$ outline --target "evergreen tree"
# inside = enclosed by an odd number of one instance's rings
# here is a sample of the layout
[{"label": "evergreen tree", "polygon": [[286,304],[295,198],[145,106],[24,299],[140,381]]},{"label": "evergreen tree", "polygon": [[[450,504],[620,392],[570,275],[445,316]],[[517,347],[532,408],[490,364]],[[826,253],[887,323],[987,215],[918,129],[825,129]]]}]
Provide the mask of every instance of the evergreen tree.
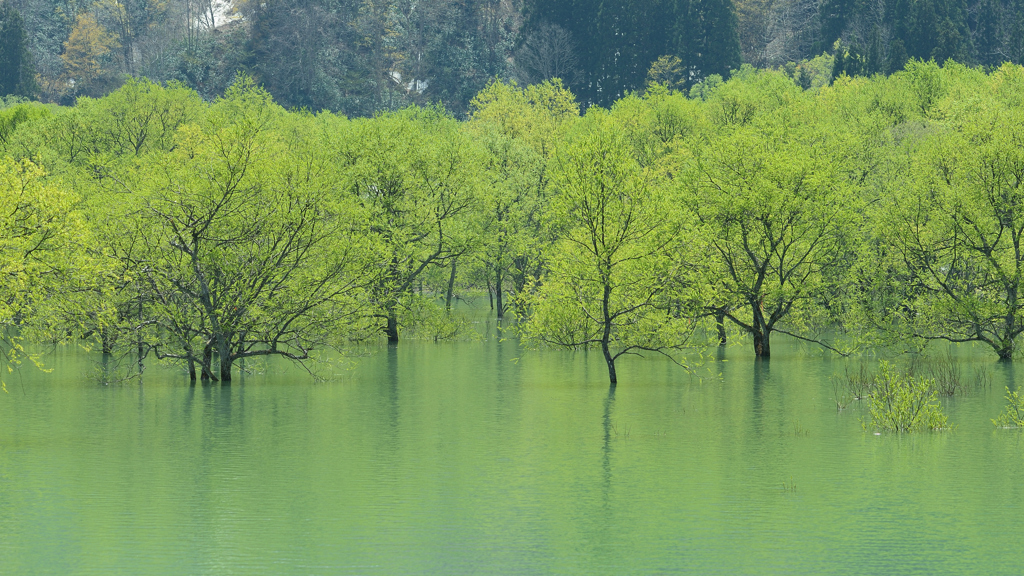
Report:
[{"label": "evergreen tree", "polygon": [[711,74],[727,75],[730,69],[739,68],[741,59],[736,15],[732,0],[564,0],[546,1],[534,0],[527,7],[527,35],[547,24],[554,24],[568,31],[572,36],[578,51],[579,72],[570,86],[584,103],[607,105],[629,92],[643,87],[652,63],[664,56],[679,58],[684,71],[683,82],[687,87]]},{"label": "evergreen tree", "polygon": [[1017,63],[1024,61],[1024,0],[1010,0],[1005,9],[1004,16],[1002,20],[1004,33],[1002,55],[1001,60]]},{"label": "evergreen tree", "polygon": [[1000,6],[998,0],[982,0],[978,7],[977,22],[974,37],[978,64],[989,65],[998,65],[1003,57],[1001,53],[1001,41],[1002,32],[1000,24],[1001,17],[1000,12]]},{"label": "evergreen tree", "polygon": [[737,18],[732,0],[694,0],[693,5],[699,9],[690,11],[698,16],[701,27],[698,33],[700,40],[697,52],[700,56],[700,80],[712,74],[727,76],[730,70],[739,68],[741,60]]},{"label": "evergreen tree", "polygon": [[32,97],[37,91],[34,68],[31,54],[28,48],[26,33],[21,15],[10,3],[5,1],[0,6],[0,96],[9,95]]}]

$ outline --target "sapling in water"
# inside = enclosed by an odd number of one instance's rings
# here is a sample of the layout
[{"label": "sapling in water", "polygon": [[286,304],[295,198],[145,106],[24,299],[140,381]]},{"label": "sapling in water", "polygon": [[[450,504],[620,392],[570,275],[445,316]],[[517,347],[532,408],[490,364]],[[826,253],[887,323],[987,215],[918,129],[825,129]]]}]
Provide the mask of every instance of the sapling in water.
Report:
[{"label": "sapling in water", "polygon": [[908,432],[923,430],[939,430],[948,428],[947,418],[943,413],[938,400],[933,380],[899,372],[886,362],[882,362],[876,378],[875,390],[871,397],[870,411],[872,428],[879,431]]}]

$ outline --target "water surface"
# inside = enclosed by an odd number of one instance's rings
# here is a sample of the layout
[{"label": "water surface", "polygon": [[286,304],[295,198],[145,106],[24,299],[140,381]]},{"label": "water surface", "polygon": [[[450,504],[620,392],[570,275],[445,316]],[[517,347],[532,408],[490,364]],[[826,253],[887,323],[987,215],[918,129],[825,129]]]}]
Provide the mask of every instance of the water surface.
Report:
[{"label": "water surface", "polygon": [[389,574],[1019,574],[1024,563],[1024,436],[995,428],[990,421],[1001,411],[1003,386],[1018,381],[1013,367],[997,365],[984,350],[957,349],[967,376],[979,365],[991,370],[993,385],[943,402],[955,431],[879,437],[861,427],[867,408],[856,403],[837,413],[829,378],[845,364],[812,348],[778,341],[771,362],[756,363],[745,346],[730,348],[692,377],[664,359],[623,361],[619,389],[610,397],[602,361],[597,354],[521,351],[515,342],[402,343],[397,349],[379,348],[323,383],[283,364],[272,363],[225,386],[189,386],[181,371],[150,365],[140,384],[101,385],[91,377],[99,357],[69,347],[49,356],[50,375],[26,369],[0,398],[0,574]]}]

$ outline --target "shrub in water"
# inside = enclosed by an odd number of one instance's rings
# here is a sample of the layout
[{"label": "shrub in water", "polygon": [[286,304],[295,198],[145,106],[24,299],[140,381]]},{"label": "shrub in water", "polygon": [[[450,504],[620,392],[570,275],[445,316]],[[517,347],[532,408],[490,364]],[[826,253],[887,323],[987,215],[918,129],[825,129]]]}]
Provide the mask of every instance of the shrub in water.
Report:
[{"label": "shrub in water", "polygon": [[997,418],[991,421],[998,427],[1003,428],[1019,428],[1024,427],[1024,399],[1020,396],[1018,391],[1011,392],[1007,386],[1005,397],[1007,401],[1006,411]]},{"label": "shrub in water", "polygon": [[871,398],[870,414],[872,427],[878,430],[892,431],[901,433],[922,430],[935,430],[947,428],[947,418],[943,413],[934,388],[934,381],[899,372],[886,362],[882,362],[876,378],[874,391]]}]

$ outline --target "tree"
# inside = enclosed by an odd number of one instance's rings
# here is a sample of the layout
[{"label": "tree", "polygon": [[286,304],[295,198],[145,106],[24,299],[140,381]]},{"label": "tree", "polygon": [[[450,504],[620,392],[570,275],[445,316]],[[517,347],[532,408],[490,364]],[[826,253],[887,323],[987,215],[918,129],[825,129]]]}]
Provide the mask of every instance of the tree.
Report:
[{"label": "tree", "polygon": [[676,251],[685,243],[687,231],[650,169],[643,168],[630,155],[620,127],[606,111],[594,108],[590,111],[557,154],[553,170],[554,195],[548,224],[557,239],[550,249],[548,271],[521,296],[522,323],[520,329],[526,341],[574,349],[599,347],[606,362],[612,389],[617,385],[616,361],[624,355],[651,352],[667,354],[685,343],[693,322],[670,315],[673,280],[686,272],[686,264]]},{"label": "tree", "polygon": [[64,45],[64,52],[61,56],[66,72],[66,79],[73,85],[73,92],[89,95],[103,95],[114,82],[109,69],[109,63],[113,49],[120,47],[115,38],[102,27],[90,13],[85,12],[78,15],[70,35]]},{"label": "tree", "polygon": [[650,65],[647,75],[647,87],[656,84],[660,84],[669,89],[675,90],[684,89],[687,83],[688,71],[684,71],[681,60],[677,57],[673,56],[662,56]]},{"label": "tree", "polygon": [[15,9],[9,0],[5,0],[0,6],[0,96],[13,95],[28,97],[33,97],[39,88],[36,86],[33,58],[28,46],[28,41],[23,20],[19,11]]},{"label": "tree", "polygon": [[16,131],[21,124],[33,124],[50,116],[51,112],[48,107],[35,103],[15,103],[15,104],[6,108],[0,107],[0,151],[10,154],[8,148],[14,143]]},{"label": "tree", "polygon": [[544,22],[525,39],[515,54],[517,77],[525,84],[533,84],[557,78],[571,86],[576,80],[579,60],[576,53],[577,49],[570,32],[555,24]]},{"label": "tree", "polygon": [[1024,118],[1016,108],[1005,107],[989,101],[985,109],[956,117],[952,130],[934,132],[916,144],[909,177],[900,183],[878,212],[879,232],[889,250],[890,267],[905,283],[904,297],[879,308],[879,314],[895,332],[923,339],[959,342],[977,341],[989,345],[1002,361],[1013,360],[1019,335],[1024,331],[1024,240],[1024,156],[1021,152],[1024,141],[1013,127]]},{"label": "tree", "polygon": [[549,192],[549,177],[546,168],[557,142],[578,115],[578,107],[571,93],[556,79],[522,89],[513,83],[494,82],[472,100],[471,133],[482,146],[484,154],[484,184],[480,195],[482,255],[488,289],[496,296],[498,319],[505,313],[505,290],[510,280],[513,297],[524,289],[528,277],[541,275],[542,254],[546,241],[541,222]]},{"label": "tree", "polygon": [[579,72],[569,85],[585,104],[609,105],[629,92],[643,88],[650,65],[663,55],[678,57],[682,63],[684,81],[689,85],[713,74],[725,74],[741,64],[736,16],[731,0],[665,0],[638,2],[631,0],[601,1],[562,0],[555,2],[529,2],[526,9],[530,19],[525,27],[527,40],[549,34],[552,25],[565,30],[580,49],[577,54]]},{"label": "tree", "polygon": [[[109,252],[125,266],[128,277],[139,282],[139,322],[147,351],[186,363],[194,379],[197,364],[203,377],[231,381],[233,363],[242,358],[275,355],[301,361],[355,327],[365,315],[356,302],[371,274],[364,268],[366,247],[352,232],[359,228],[353,205],[332,191],[336,180],[323,137],[310,116],[287,120],[266,94],[243,77],[197,122],[178,129],[173,150],[144,156],[139,167],[113,177],[102,230]],[[219,371],[212,367],[214,353],[219,361]]]},{"label": "tree", "polygon": [[399,312],[407,305],[414,284],[428,268],[445,265],[463,251],[464,218],[468,216],[476,201],[474,168],[479,162],[479,157],[454,120],[436,108],[419,109],[412,108],[396,113],[383,114],[371,119],[356,121],[336,153],[345,175],[345,187],[349,198],[358,202],[368,223],[368,233],[380,268],[371,290],[376,313],[389,343],[397,343],[399,338]]},{"label": "tree", "polygon": [[117,90],[98,100],[85,100],[77,107],[89,117],[85,120],[92,125],[93,145],[98,157],[112,157],[124,158],[140,156],[150,151],[166,152],[172,148],[176,129],[195,120],[202,110],[202,102],[195,92],[173,81],[165,87],[144,79],[129,79]]},{"label": "tree", "polygon": [[796,104],[769,112],[745,125],[720,131],[712,137],[693,140],[688,149],[694,176],[689,185],[688,201],[700,223],[708,251],[714,256],[711,277],[717,287],[719,306],[726,306],[726,317],[751,336],[756,357],[770,358],[772,332],[781,332],[806,339],[797,329],[821,308],[830,279],[848,266],[849,247],[857,213],[857,197],[852,191],[843,166],[844,147],[820,127],[796,124],[795,119],[810,115],[811,109]]},{"label": "tree", "polygon": [[[195,92],[173,82],[166,87],[144,80],[129,79],[122,87],[100,99],[80,98],[75,108],[62,110],[43,129],[49,150],[56,155],[53,163],[62,168],[61,172],[75,181],[82,192],[86,215],[92,226],[105,231],[105,222],[101,215],[109,214],[110,204],[121,203],[103,189],[120,182],[127,183],[127,176],[140,170],[140,161],[152,167],[154,157],[168,154],[176,146],[176,131],[182,126],[199,119],[205,108]],[[132,267],[131,257],[113,259],[105,277],[98,277],[91,292],[79,294],[80,304],[65,312],[86,338],[96,338],[104,354],[116,352],[130,344],[139,354],[144,354],[144,289]],[[115,219],[110,222],[109,238],[126,253],[137,254],[148,231],[127,226]],[[103,245],[94,252],[103,254]]]},{"label": "tree", "polygon": [[[67,289],[75,284],[72,277],[88,278],[98,270],[84,257],[84,245],[88,244],[88,232],[76,207],[77,198],[67,190],[46,181],[43,169],[29,160],[15,161],[8,157],[0,160],[0,210],[5,216],[0,222],[0,276],[3,280],[0,290],[0,350],[9,371],[26,357],[21,342],[27,333],[37,340],[62,339],[62,330],[54,325],[48,312],[56,301],[65,302],[72,297]],[[38,363],[36,356],[27,356],[34,362]]]},{"label": "tree", "polygon": [[736,10],[731,0],[691,0],[687,2],[679,2],[673,33],[675,45],[669,45],[682,60],[691,73],[685,80],[689,86],[696,82],[715,74],[727,77],[731,70],[738,69],[742,62]]}]

